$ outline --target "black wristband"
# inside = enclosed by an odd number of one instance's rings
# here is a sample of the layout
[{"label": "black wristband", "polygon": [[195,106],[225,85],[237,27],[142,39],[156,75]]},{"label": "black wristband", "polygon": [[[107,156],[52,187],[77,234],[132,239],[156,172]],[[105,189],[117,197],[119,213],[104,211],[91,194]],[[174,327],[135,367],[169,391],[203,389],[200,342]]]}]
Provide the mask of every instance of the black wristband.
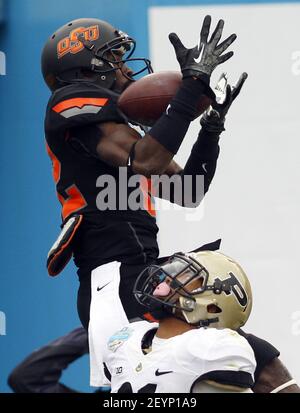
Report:
[{"label": "black wristband", "polygon": [[197,107],[200,97],[206,91],[207,86],[199,80],[195,80],[191,78],[187,78],[182,81],[182,84],[175,96],[172,100],[167,110],[154,125],[148,133],[169,151],[174,154],[176,154],[185,136],[191,121],[198,115]]}]

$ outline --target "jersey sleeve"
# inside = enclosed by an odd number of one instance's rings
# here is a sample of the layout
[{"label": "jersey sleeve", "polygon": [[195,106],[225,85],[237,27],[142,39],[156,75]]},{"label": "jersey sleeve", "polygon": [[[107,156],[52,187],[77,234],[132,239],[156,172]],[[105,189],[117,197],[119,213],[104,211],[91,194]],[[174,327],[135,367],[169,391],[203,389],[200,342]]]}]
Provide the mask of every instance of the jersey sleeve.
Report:
[{"label": "jersey sleeve", "polygon": [[254,354],[252,349],[246,340],[236,332],[228,329],[221,330],[209,328],[204,330],[198,329],[187,342],[187,353],[189,360],[189,365],[184,366],[199,374],[197,382],[210,380],[220,384],[240,387],[245,388],[251,388],[254,384],[253,378],[256,365]]},{"label": "jersey sleeve", "polygon": [[81,127],[106,122],[127,123],[127,120],[118,108],[117,103],[118,95],[108,89],[101,88],[94,84],[84,82],[81,83],[69,85],[60,89],[53,94],[49,101],[47,108],[45,122],[45,129],[46,133],[63,132],[71,128]]}]

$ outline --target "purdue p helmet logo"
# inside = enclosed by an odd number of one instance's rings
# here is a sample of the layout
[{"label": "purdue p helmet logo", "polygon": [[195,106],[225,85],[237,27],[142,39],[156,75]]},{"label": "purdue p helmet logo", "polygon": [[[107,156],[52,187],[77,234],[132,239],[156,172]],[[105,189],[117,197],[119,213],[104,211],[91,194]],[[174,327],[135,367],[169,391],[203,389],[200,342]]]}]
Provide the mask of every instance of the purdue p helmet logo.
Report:
[{"label": "purdue p helmet logo", "polygon": [[219,282],[221,286],[221,290],[222,292],[223,290],[226,295],[232,294],[234,295],[236,299],[242,307],[246,307],[248,302],[247,295],[245,290],[242,285],[232,272],[229,272],[229,278],[226,279],[222,281],[218,278],[216,278],[215,282]]}]

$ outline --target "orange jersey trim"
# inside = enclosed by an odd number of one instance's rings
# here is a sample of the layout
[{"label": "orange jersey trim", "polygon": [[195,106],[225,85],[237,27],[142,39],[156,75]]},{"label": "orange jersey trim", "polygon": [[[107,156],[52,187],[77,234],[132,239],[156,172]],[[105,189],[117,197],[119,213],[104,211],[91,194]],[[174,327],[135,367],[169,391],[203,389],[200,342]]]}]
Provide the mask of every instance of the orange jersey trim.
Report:
[{"label": "orange jersey trim", "polygon": [[140,184],[141,191],[144,197],[143,200],[144,208],[151,216],[156,217],[156,213],[155,206],[152,196],[153,196],[152,192],[154,192],[152,186],[152,181],[151,179],[147,179],[147,184],[144,179],[141,179]]},{"label": "orange jersey trim", "polygon": [[47,143],[46,141],[46,149],[49,156],[52,162],[52,170],[53,178],[56,184],[59,181],[61,172],[61,165],[59,161],[54,154]]},{"label": "orange jersey trim", "polygon": [[66,190],[67,196],[68,194],[68,199],[59,199],[62,204],[62,215],[64,220],[71,214],[80,210],[87,206],[87,203],[79,190],[76,186],[77,185],[72,185],[71,187]]},{"label": "orange jersey trim", "polygon": [[[79,190],[76,185],[72,185],[65,191],[69,198],[65,199],[58,191],[57,196],[62,206],[62,215],[64,220],[70,215],[75,212],[87,206],[87,202]],[[52,151],[46,141],[46,146],[48,154],[52,160],[53,170],[53,177],[56,184],[60,181],[61,168],[61,164]]]},{"label": "orange jersey trim", "polygon": [[68,99],[59,103],[53,107],[53,109],[56,113],[60,113],[71,108],[76,107],[81,108],[85,106],[86,105],[98,106],[99,107],[105,106],[108,100],[108,98],[71,98],[73,99]]}]

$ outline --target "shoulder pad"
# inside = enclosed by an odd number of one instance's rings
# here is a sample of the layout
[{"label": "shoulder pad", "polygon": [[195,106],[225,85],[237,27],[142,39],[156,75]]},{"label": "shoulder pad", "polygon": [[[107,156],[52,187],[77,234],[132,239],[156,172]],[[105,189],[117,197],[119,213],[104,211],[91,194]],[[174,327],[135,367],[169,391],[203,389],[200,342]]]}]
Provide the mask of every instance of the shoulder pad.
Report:
[{"label": "shoulder pad", "polygon": [[199,374],[199,378],[203,380],[212,380],[220,383],[245,387],[251,387],[253,384],[253,377],[256,366],[256,363],[253,351],[245,338],[241,336],[235,331],[228,329],[201,328],[196,330],[192,330],[186,334],[185,344],[186,356],[180,356],[183,366],[189,370]]},{"label": "shoulder pad", "polygon": [[45,128],[46,132],[53,131],[63,131],[70,128],[80,126],[111,121],[119,123],[127,123],[127,119],[120,111],[117,105],[118,95],[110,90],[102,88],[92,83],[84,82],[70,85],[57,90],[51,97],[47,107],[45,123]]}]

